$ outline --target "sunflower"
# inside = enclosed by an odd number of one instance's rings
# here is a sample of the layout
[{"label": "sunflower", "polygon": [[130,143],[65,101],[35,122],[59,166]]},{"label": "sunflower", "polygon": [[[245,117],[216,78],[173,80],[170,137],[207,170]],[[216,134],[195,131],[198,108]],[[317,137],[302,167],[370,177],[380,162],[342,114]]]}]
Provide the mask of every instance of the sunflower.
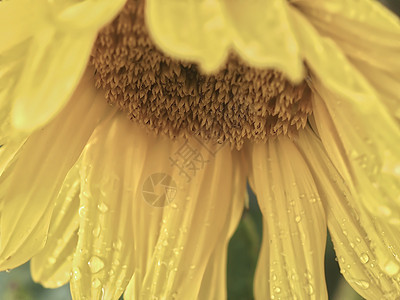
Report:
[{"label": "sunflower", "polygon": [[366,299],[397,299],[400,295],[400,95],[400,20],[374,0],[268,0],[200,0],[196,1],[132,0],[90,0],[78,1],[11,0],[0,2],[0,270],[15,268],[30,259],[33,279],[50,289],[70,282],[73,299],[117,299],[124,293],[125,299],[225,299],[227,246],[245,207],[247,178],[255,192],[263,215],[263,239],[254,284],[255,298],[260,299],[327,299],[323,262],[327,227],[331,235],[342,273],[351,286]]}]

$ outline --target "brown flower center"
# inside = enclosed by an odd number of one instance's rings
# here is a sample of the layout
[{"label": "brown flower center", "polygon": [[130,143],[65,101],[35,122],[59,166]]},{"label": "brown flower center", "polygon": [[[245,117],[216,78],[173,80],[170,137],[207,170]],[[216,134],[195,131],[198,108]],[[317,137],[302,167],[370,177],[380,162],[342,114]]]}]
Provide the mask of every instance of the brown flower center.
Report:
[{"label": "brown flower center", "polygon": [[259,141],[281,134],[292,135],[305,126],[308,114],[312,113],[308,87],[304,82],[296,86],[287,81],[282,74],[276,71],[257,69],[249,66],[232,54],[224,67],[218,73],[211,75],[201,74],[195,64],[175,60],[166,56],[156,48],[150,38],[145,25],[144,14],[144,0],[129,0],[119,16],[99,33],[91,60],[96,70],[96,86],[105,90],[108,101],[126,111],[133,121],[138,122],[159,133],[165,133],[172,137],[199,134],[203,139],[221,142],[228,141],[239,149],[246,140]]}]

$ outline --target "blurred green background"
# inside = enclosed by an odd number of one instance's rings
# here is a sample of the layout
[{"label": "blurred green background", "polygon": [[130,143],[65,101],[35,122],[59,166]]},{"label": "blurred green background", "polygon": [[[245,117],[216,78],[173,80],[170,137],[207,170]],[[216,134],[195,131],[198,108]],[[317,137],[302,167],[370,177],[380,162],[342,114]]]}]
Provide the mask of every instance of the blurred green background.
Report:
[{"label": "blurred green background", "polygon": [[[228,263],[228,300],[253,300],[252,283],[258,254],[261,243],[261,237],[262,225],[261,214],[257,206],[254,195],[251,195],[250,205],[249,209],[245,212],[237,230],[231,241],[229,246]],[[29,263],[22,266],[9,272],[0,272],[0,300],[71,300],[68,285],[57,289],[45,289],[32,281],[29,270]],[[327,285],[328,287],[329,299],[336,300],[353,300],[362,299],[353,291],[340,274],[331,242],[328,235],[325,263]],[[400,16],[400,0],[380,0],[386,5]]]}]

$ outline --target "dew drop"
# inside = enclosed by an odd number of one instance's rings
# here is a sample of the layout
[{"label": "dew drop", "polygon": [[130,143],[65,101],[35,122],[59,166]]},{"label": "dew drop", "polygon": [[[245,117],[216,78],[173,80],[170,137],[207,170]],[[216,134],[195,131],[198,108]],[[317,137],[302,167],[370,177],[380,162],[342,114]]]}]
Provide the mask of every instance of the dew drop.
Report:
[{"label": "dew drop", "polygon": [[120,265],[120,261],[117,259],[115,259],[112,264],[115,266],[119,266]]},{"label": "dew drop", "polygon": [[101,281],[97,278],[95,278],[92,282],[92,287],[95,288],[99,288],[101,285]]},{"label": "dew drop", "polygon": [[398,273],[400,268],[398,264],[397,264],[392,261],[390,261],[385,265],[384,270],[388,275],[392,276]]},{"label": "dew drop", "polygon": [[99,206],[97,206],[100,212],[105,213],[108,211],[108,206],[103,202],[99,204],[97,205]]},{"label": "dew drop", "polygon": [[363,264],[368,263],[369,259],[369,257],[367,253],[362,253],[360,256],[360,260]]},{"label": "dew drop", "polygon": [[86,217],[87,211],[86,207],[85,206],[81,206],[79,209],[79,216],[83,218]]},{"label": "dew drop", "polygon": [[81,277],[81,273],[79,269],[80,268],[75,267],[77,268],[74,268],[72,272],[72,276],[74,280],[79,280]]},{"label": "dew drop", "polygon": [[300,217],[299,215],[295,217],[295,220],[298,224],[301,220],[301,215]]},{"label": "dew drop", "polygon": [[309,295],[313,295],[314,293],[314,289],[312,285],[313,284],[307,284],[305,287],[305,292]]},{"label": "dew drop", "polygon": [[280,293],[281,291],[282,290],[278,287],[275,287],[274,290],[275,293]]},{"label": "dew drop", "polygon": [[382,205],[378,207],[378,212],[381,216],[386,217],[390,216],[391,215],[391,211],[389,207]]},{"label": "dew drop", "polygon": [[101,230],[100,226],[98,226],[94,228],[92,232],[94,237],[99,237]]},{"label": "dew drop", "polygon": [[99,257],[95,256],[94,256],[89,260],[88,264],[92,273],[96,273],[100,271],[100,270],[104,268],[104,263]]},{"label": "dew drop", "polygon": [[121,250],[122,246],[122,242],[121,239],[116,240],[118,241],[113,242],[113,248],[117,250]]},{"label": "dew drop", "polygon": [[50,264],[54,264],[56,262],[56,258],[52,257],[49,257],[48,260],[49,265]]},{"label": "dew drop", "polygon": [[361,288],[364,289],[368,289],[370,285],[369,284],[367,281],[361,280],[354,280],[356,281],[352,281]]},{"label": "dew drop", "polygon": [[398,218],[391,218],[390,220],[389,218],[389,223],[393,225],[398,226],[400,225],[400,219]]}]

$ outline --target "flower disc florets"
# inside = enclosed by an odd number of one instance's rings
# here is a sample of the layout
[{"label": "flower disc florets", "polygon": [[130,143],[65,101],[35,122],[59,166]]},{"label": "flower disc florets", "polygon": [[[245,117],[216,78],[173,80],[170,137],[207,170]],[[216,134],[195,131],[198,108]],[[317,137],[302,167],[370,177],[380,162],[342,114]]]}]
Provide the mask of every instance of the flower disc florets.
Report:
[{"label": "flower disc florets", "polygon": [[231,145],[240,148],[246,140],[259,141],[281,134],[291,135],[304,126],[311,111],[308,86],[303,82],[296,86],[287,81],[281,73],[273,70],[263,70],[248,66],[240,58],[232,54],[224,66],[215,74],[210,75],[202,74],[195,64],[175,60],[166,56],[154,45],[145,26],[144,7],[144,0],[130,0],[117,18],[100,32],[96,42],[91,61],[96,70],[96,86],[104,89],[109,102],[127,112],[132,119],[159,133],[163,133],[173,137],[197,134],[206,139],[220,142],[229,141]]}]

